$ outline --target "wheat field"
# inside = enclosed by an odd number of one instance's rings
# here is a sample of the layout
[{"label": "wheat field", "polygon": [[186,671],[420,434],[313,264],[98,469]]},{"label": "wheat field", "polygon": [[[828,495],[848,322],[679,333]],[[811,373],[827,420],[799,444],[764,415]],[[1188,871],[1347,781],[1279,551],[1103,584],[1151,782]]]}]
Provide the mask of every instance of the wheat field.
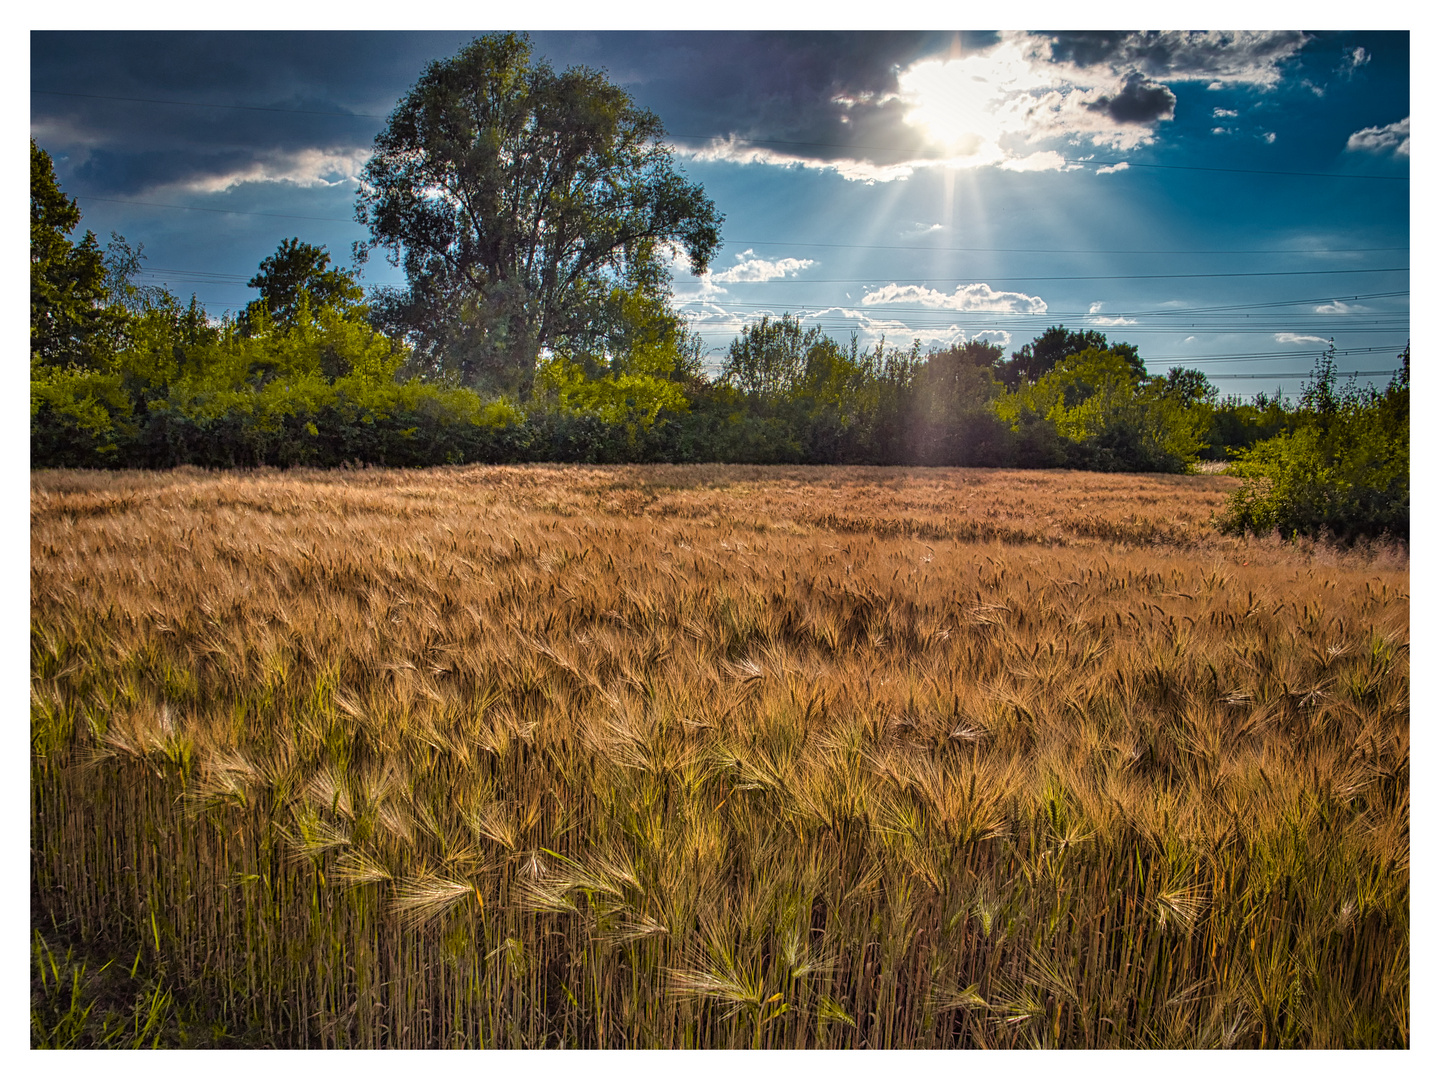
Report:
[{"label": "wheat field", "polygon": [[[31,474],[32,1041],[37,1045],[192,1045],[310,1047],[1404,1047],[1409,1045],[1409,555],[1220,536],[1211,525],[1234,479],[952,469],[520,466],[401,470]],[[125,972],[144,993],[128,1012],[84,1007]]]}]

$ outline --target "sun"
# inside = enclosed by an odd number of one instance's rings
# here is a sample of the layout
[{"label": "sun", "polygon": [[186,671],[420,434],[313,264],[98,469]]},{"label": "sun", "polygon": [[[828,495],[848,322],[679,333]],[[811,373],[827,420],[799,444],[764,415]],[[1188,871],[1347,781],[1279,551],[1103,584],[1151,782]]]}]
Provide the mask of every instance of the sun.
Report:
[{"label": "sun", "polygon": [[1017,42],[1005,42],[986,53],[951,59],[935,59],[918,62],[899,74],[900,97],[911,105],[904,119],[954,156],[956,166],[971,167],[996,163],[1010,156],[999,146],[1003,137],[1025,131],[1025,92],[1051,85],[1051,78],[1036,67]]}]

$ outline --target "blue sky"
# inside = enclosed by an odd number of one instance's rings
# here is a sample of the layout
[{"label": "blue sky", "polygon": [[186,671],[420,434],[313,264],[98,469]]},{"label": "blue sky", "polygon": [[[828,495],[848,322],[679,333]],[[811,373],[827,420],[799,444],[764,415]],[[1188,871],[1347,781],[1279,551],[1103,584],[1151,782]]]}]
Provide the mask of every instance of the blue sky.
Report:
[{"label": "blue sky", "polygon": [[[1409,33],[1403,32],[1132,33],[816,32],[536,32],[535,51],[556,65],[600,67],[666,123],[681,167],[725,213],[725,245],[703,280],[676,267],[675,298],[717,357],[744,322],[789,310],[842,339],[939,346],[980,337],[1014,350],[1050,325],[1093,328],[1137,345],[1153,372],[1178,364],[1202,368],[1226,394],[1295,389],[1332,335],[1343,371],[1389,371],[1410,333]],[[103,242],[113,230],[143,245],[152,278],[218,312],[239,309],[256,294],[243,284],[286,236],[325,245],[342,264],[366,231],[353,221],[355,178],[386,115],[431,60],[453,55],[476,32],[276,33],[33,33],[30,40],[31,135],[55,157],[60,180]],[[377,258],[365,267],[364,284],[399,284],[399,273]]]}]

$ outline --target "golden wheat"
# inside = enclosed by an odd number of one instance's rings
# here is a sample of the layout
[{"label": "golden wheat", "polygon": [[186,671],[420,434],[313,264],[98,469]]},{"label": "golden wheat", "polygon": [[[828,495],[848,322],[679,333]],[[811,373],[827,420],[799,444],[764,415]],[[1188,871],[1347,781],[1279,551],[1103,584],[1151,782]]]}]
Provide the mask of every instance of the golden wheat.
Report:
[{"label": "golden wheat", "polygon": [[297,1046],[1402,1046],[1408,1044],[1408,562],[1402,550],[1353,551],[1222,537],[1209,524],[1233,482],[1229,478],[881,469],[535,466],[233,474],[36,472],[32,480],[32,849],[41,928],[103,954],[141,957],[241,1044]]}]

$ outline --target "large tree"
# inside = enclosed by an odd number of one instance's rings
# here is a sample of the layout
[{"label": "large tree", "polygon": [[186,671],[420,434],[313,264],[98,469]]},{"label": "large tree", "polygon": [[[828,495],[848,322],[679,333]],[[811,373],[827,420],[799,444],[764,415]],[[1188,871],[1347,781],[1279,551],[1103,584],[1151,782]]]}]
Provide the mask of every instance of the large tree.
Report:
[{"label": "large tree", "polygon": [[664,294],[669,287],[664,248],[684,249],[693,272],[703,272],[719,246],[720,216],[702,190],[676,172],[660,121],[599,72],[575,66],[559,74],[532,54],[528,38],[509,34],[480,37],[451,59],[434,62],[393,112],[362,175],[356,218],[371,228],[371,241],[356,254],[383,247],[406,274],[409,287],[374,297],[374,319],[388,331],[406,331],[423,363],[471,382],[522,394],[528,392],[539,350],[587,352],[616,327],[626,293]]},{"label": "large tree", "polygon": [[93,233],[88,230],[78,244],[70,238],[82,218],[77,202],[64,194],[56,180],[52,158],[31,140],[30,238],[31,242],[31,361],[48,365],[99,366],[113,348],[122,313],[107,304],[105,257]]}]

